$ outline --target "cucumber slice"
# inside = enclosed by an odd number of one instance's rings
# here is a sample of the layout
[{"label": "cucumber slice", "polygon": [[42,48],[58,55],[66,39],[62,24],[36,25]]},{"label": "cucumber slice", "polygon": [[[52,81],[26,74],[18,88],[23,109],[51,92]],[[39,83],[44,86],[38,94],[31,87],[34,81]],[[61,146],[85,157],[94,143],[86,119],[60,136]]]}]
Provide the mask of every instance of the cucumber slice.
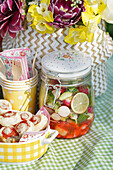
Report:
[{"label": "cucumber slice", "polygon": [[67,98],[71,97],[73,93],[71,92],[64,92],[64,94],[63,92],[59,98],[59,100],[63,101],[64,100]]}]

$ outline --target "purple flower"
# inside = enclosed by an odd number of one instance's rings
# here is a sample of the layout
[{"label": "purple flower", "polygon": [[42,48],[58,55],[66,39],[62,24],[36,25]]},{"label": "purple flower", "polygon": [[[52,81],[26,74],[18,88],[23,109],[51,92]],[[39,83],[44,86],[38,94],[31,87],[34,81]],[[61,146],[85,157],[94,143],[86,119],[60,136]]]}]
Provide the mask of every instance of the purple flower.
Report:
[{"label": "purple flower", "polygon": [[63,28],[76,24],[81,18],[81,12],[85,11],[84,2],[84,0],[51,0],[50,3],[49,8],[48,8],[53,14],[54,22],[50,23],[49,24],[49,25],[53,25],[57,28]]},{"label": "purple flower", "polygon": [[24,17],[22,14],[22,5],[23,3],[19,0],[0,0],[0,34],[3,39],[8,32],[9,34],[12,38],[15,38],[17,32],[21,30],[22,29],[21,22],[23,21]]}]

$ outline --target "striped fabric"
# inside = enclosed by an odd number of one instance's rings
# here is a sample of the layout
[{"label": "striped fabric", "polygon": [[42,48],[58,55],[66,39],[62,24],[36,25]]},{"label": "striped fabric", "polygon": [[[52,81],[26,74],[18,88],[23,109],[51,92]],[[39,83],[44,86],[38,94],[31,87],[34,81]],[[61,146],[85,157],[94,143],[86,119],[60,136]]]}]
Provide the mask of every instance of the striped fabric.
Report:
[{"label": "striped fabric", "polygon": [[64,140],[62,139],[55,139],[49,147],[49,148],[44,156],[39,160],[35,161],[25,164],[0,164],[0,170],[32,170],[30,169],[37,170],[90,170],[112,170],[113,168],[113,56],[112,58],[108,60],[107,65],[108,84],[107,91],[102,95],[97,97],[95,103],[95,119],[92,127],[89,133],[79,138],[75,139]]}]

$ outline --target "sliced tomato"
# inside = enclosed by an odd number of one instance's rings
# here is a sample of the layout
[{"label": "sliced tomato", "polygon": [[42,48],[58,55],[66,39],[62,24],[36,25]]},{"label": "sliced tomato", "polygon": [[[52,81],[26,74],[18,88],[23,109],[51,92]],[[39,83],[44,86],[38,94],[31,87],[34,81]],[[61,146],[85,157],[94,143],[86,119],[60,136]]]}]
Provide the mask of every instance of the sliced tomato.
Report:
[{"label": "sliced tomato", "polygon": [[92,122],[90,119],[78,124],[76,124],[76,122],[70,119],[66,119],[66,121],[58,121],[50,119],[50,125],[51,129],[54,129],[58,131],[60,133],[57,136],[57,138],[76,138],[81,136],[87,133],[89,130],[91,126]]}]

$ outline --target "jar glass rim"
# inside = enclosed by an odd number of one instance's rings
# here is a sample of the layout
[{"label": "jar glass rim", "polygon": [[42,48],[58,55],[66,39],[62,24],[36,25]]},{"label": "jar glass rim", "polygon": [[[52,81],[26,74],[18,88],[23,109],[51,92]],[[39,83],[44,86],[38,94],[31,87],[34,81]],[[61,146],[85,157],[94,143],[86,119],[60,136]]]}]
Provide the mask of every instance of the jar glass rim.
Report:
[{"label": "jar glass rim", "polygon": [[63,79],[63,80],[67,79],[65,80],[70,79],[76,79],[84,77],[90,74],[91,72],[91,66],[81,72],[77,72],[67,73],[69,72],[65,73],[59,73],[53,72],[46,70],[43,68],[42,67],[41,74],[41,78],[42,76],[45,80],[48,76],[48,78],[59,79]]}]

